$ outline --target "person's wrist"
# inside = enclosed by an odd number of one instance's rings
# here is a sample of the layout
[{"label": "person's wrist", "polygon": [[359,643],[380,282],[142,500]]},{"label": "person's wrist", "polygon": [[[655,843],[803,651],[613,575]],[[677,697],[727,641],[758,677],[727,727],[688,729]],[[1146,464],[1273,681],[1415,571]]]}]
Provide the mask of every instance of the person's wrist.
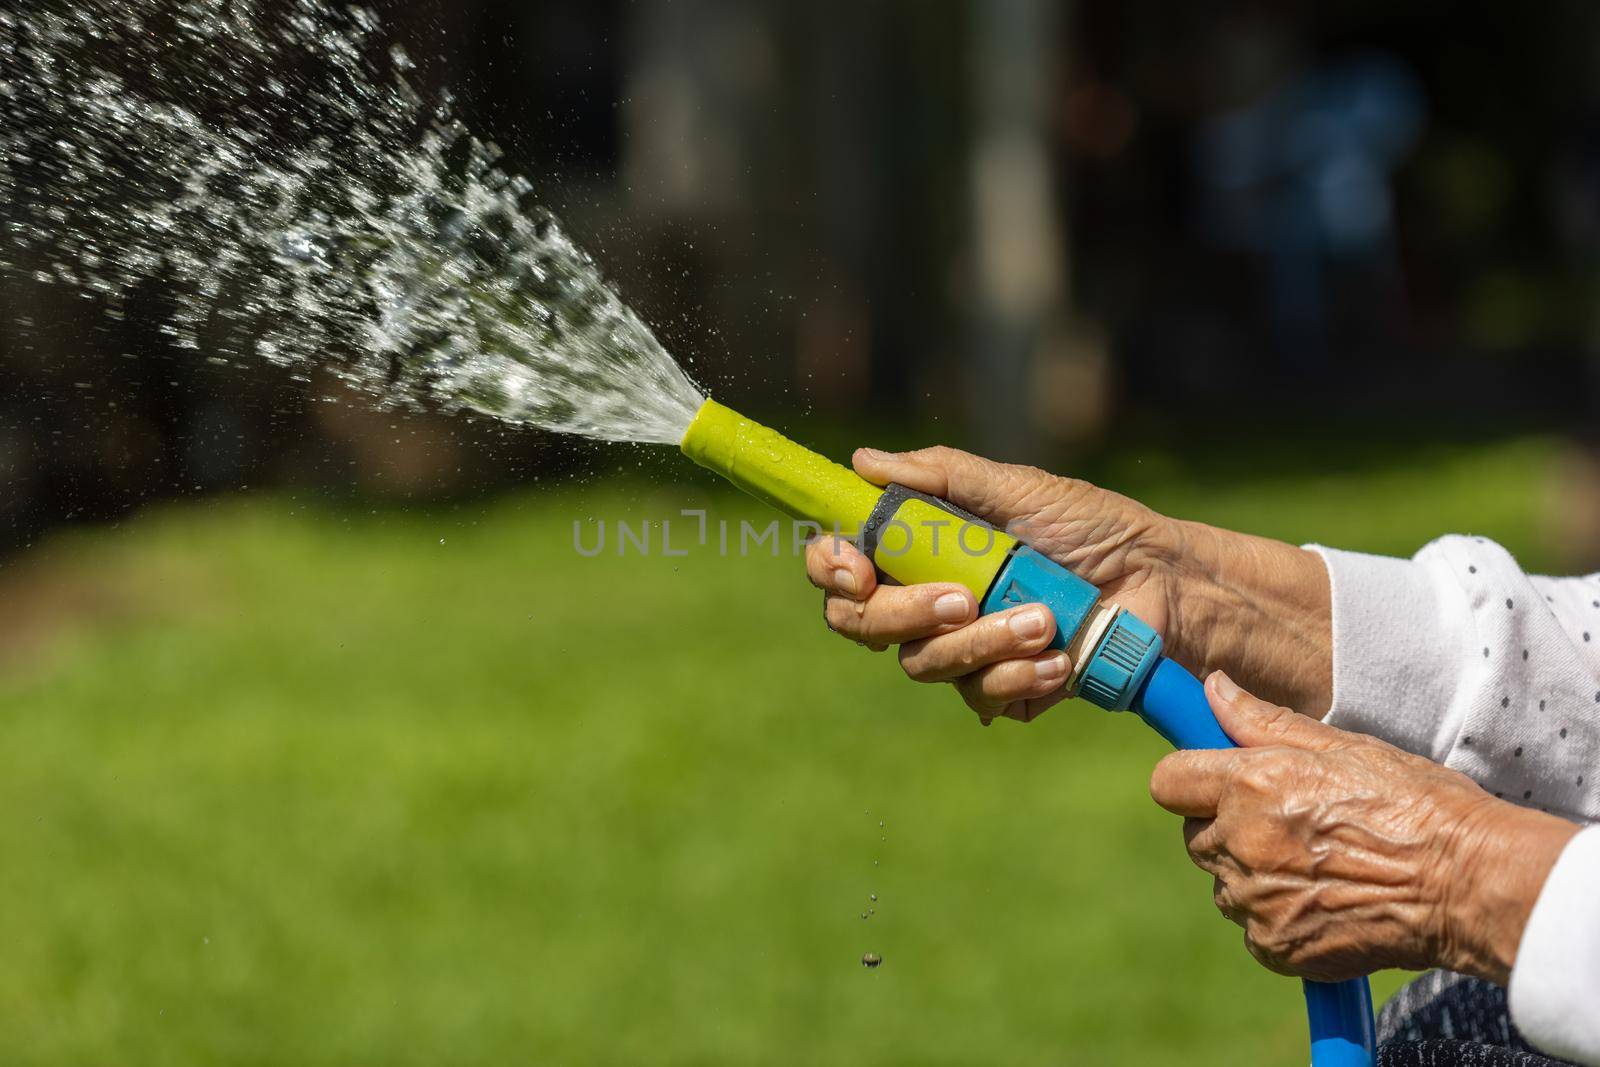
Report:
[{"label": "person's wrist", "polygon": [[1155,526],[1156,534],[1149,539],[1154,546],[1150,556],[1153,567],[1158,573],[1166,600],[1167,630],[1163,635],[1168,655],[1198,672],[1207,664],[1214,662],[1211,652],[1218,621],[1209,589],[1225,548],[1217,543],[1219,531],[1206,525],[1161,516]]},{"label": "person's wrist", "polygon": [[1565,846],[1581,828],[1559,817],[1483,796],[1470,801],[1445,837],[1446,845],[1433,874],[1441,922],[1436,959],[1438,965],[1503,985],[1508,982],[1521,937],[1544,884]]},{"label": "person's wrist", "polygon": [[1316,716],[1325,711],[1331,698],[1332,651],[1330,586],[1325,566],[1316,554],[1282,542],[1192,522],[1177,522],[1168,583],[1173,655],[1195,669],[1222,668],[1267,698]]}]

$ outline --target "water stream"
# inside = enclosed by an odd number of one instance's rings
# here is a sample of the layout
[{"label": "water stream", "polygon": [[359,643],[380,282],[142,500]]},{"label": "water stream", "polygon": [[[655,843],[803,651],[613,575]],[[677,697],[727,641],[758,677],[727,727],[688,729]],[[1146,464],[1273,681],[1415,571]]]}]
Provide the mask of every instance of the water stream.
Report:
[{"label": "water stream", "polygon": [[28,0],[0,2],[0,271],[75,288],[115,318],[142,288],[157,286],[173,309],[162,327],[175,345],[217,362],[265,360],[303,370],[325,365],[382,403],[430,403],[599,439],[677,443],[702,400],[700,392],[554,217],[539,206],[531,183],[501,165],[499,149],[475,137],[458,119],[448,96],[426,97],[411,84],[412,63],[370,10],[315,0]]}]

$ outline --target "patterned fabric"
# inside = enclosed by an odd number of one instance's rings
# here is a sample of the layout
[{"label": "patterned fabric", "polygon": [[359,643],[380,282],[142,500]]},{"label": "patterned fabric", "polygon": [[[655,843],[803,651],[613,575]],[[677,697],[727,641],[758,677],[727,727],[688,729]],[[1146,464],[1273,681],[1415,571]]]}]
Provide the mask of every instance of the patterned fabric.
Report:
[{"label": "patterned fabric", "polygon": [[1487,539],[1452,535],[1431,542],[1410,561],[1318,548],[1328,566],[1333,600],[1333,704],[1324,721],[1340,728],[1372,735],[1465,773],[1497,797],[1587,823],[1600,821],[1600,574],[1579,578],[1549,578],[1525,574],[1507,550]]},{"label": "patterned fabric", "polygon": [[1406,985],[1383,1008],[1378,1019],[1379,1067],[1564,1067],[1565,1062],[1542,1055],[1523,1038],[1510,1021],[1505,989],[1482,980],[1435,969]]}]

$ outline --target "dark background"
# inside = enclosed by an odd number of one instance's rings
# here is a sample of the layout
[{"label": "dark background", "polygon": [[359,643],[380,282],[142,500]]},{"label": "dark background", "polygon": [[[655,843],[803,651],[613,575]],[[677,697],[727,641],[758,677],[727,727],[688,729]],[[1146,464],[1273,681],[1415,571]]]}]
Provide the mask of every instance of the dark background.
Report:
[{"label": "dark background", "polygon": [[[1600,233],[1600,17],[1592,5],[1079,2],[667,3],[394,0],[380,5],[391,31],[423,59],[422,79],[457,91],[472,128],[506,148],[700,381],[720,396],[781,422],[955,439],[1002,457],[1086,465],[1132,434],[1170,440],[1320,435],[1330,441],[1549,431],[1586,438],[1597,416],[1595,255]],[[313,401],[333,386],[210,366],[166,347],[149,324],[104,322],[78,295],[12,279],[0,339],[0,540],[17,547],[60,519],[110,517],[155,496],[283,482],[408,498],[466,493],[593,460],[593,454],[525,430]]]}]

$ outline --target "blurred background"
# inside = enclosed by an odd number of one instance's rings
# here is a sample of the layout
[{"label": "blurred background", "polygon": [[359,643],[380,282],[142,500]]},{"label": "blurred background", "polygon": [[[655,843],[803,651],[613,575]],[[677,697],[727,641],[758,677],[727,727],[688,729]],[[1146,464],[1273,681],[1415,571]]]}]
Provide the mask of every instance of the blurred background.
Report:
[{"label": "blurred background", "polygon": [[[829,638],[795,559],[576,557],[574,520],[658,521],[697,505],[731,521],[760,514],[667,458],[435,413],[381,411],[328,380],[206,364],[135,322],[108,322],[73,293],[8,279],[0,338],[0,940],[0,1024],[20,1062],[1159,1062],[1279,1062],[1304,1053],[1298,989],[1254,967],[1144,789],[1160,743],[1116,718],[1065,705],[1037,726],[976,733],[951,696],[905,684],[891,662]],[[453,88],[474,131],[501,144],[704,387],[828,450],[940,441],[1089,476],[1167,511],[1272,536],[1402,554],[1452,530],[1496,536],[1531,566],[1566,572],[1600,565],[1600,8],[1573,0],[1541,5],[993,0],[778,3],[767,0],[390,0],[375,5],[434,89]]]}]

